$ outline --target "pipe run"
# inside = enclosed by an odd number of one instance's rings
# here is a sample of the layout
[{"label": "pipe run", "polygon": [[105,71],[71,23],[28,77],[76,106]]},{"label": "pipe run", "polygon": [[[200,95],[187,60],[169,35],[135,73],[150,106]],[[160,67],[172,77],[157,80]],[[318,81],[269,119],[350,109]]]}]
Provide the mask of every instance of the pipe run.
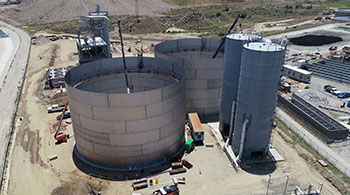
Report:
[{"label": "pipe run", "polygon": [[236,159],[236,160],[240,160],[243,152],[244,141],[245,137],[246,129],[249,122],[249,120],[247,119],[245,119],[243,124],[242,131],[240,146],[239,154],[238,155]]},{"label": "pipe run", "polygon": [[230,126],[229,135],[225,144],[226,147],[231,139],[233,131],[233,125],[234,115],[235,111],[236,101],[234,101],[232,102],[231,115]]}]

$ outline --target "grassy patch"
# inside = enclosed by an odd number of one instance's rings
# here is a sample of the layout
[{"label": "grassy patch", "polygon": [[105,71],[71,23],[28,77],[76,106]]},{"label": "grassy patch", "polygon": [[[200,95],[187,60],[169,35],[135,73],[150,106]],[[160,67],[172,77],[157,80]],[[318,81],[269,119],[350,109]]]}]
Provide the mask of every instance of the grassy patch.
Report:
[{"label": "grassy patch", "polygon": [[333,7],[337,7],[341,8],[341,7],[345,8],[350,7],[350,0],[328,0],[327,3],[328,5]]}]

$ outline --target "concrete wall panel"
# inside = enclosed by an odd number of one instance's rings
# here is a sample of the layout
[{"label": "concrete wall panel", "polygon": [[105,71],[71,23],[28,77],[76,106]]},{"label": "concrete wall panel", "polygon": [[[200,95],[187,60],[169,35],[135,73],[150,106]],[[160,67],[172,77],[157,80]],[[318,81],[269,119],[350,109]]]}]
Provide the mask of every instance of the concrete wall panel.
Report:
[{"label": "concrete wall panel", "polygon": [[122,107],[139,106],[161,102],[161,90],[155,90],[145,92],[141,92],[137,94],[139,95],[129,94],[109,94],[109,103],[111,107]]},{"label": "concrete wall panel", "polygon": [[147,112],[146,111],[147,117],[151,117],[167,113],[171,111],[180,105],[181,105],[184,100],[183,94],[178,94],[178,95],[172,98],[156,104],[152,104],[147,106],[146,108]]},{"label": "concrete wall panel", "polygon": [[157,116],[150,118],[145,119],[143,120],[127,121],[127,133],[133,133],[143,131],[147,131],[155,128],[164,126],[172,122],[173,118],[173,114],[172,112],[168,112],[168,113]]},{"label": "concrete wall panel", "polygon": [[147,131],[146,131],[130,134],[132,133],[124,134],[109,134],[110,142],[111,145],[116,146],[131,146],[154,142],[160,139],[159,136],[159,129],[155,129]]},{"label": "concrete wall panel", "polygon": [[208,80],[190,80],[187,76],[186,87],[188,89],[194,89],[192,90],[199,89],[204,90],[208,88]]}]

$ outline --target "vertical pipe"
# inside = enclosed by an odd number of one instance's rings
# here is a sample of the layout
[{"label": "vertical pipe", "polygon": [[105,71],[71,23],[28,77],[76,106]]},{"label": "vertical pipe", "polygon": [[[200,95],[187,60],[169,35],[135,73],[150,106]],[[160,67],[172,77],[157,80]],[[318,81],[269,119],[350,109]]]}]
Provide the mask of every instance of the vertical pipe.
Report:
[{"label": "vertical pipe", "polygon": [[320,185],[319,192],[318,190],[319,195],[321,195],[322,190],[323,186],[323,184],[322,183],[318,184]]},{"label": "vertical pipe", "polygon": [[283,195],[286,195],[287,188],[289,179],[289,175],[287,173],[287,178],[284,190]]},{"label": "vertical pipe", "polygon": [[231,113],[231,117],[230,126],[229,136],[225,144],[227,146],[230,140],[231,140],[233,129],[233,125],[234,115],[236,102],[234,100],[232,103]]},{"label": "vertical pipe", "polygon": [[240,160],[243,152],[243,149],[245,136],[247,125],[249,122],[249,120],[247,119],[245,119],[243,124],[242,131],[241,139],[240,144],[240,148],[239,153],[237,157],[237,160]]}]

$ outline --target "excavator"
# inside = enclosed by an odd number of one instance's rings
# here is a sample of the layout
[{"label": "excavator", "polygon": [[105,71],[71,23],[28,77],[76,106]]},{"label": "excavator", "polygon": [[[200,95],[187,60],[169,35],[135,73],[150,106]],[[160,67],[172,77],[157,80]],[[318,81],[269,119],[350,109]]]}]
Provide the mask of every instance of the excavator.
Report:
[{"label": "excavator", "polygon": [[56,144],[59,144],[63,142],[67,142],[68,138],[69,138],[69,134],[68,134],[61,132],[62,121],[64,117],[63,117],[65,113],[65,112],[67,109],[68,103],[68,99],[67,101],[62,112],[59,123],[57,130],[54,136],[55,140],[56,140]]}]

